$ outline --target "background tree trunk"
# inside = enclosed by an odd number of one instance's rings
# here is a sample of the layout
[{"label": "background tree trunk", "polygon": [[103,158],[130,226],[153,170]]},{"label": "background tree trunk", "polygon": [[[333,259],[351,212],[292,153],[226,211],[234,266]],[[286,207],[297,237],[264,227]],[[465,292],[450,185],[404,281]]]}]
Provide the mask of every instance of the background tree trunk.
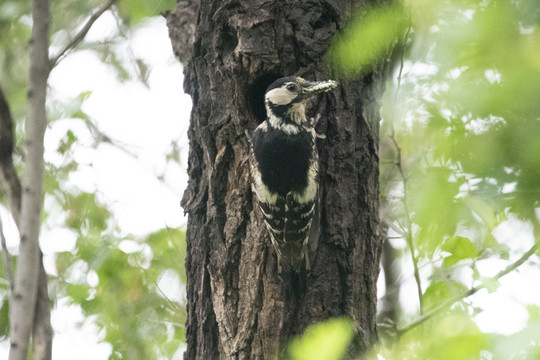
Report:
[{"label": "background tree trunk", "polygon": [[382,299],[381,306],[379,313],[379,323],[386,323],[387,326],[395,326],[398,320],[400,281],[396,268],[398,266],[397,262],[398,258],[397,255],[398,250],[394,249],[388,238],[384,242],[381,264],[384,272],[385,286],[386,291]]},{"label": "background tree trunk", "polygon": [[181,51],[189,36],[179,37],[186,24],[182,19],[182,5],[167,17],[175,53],[190,54],[190,59],[185,68],[185,90],[192,96],[193,107],[189,132],[189,184],[181,204],[189,215],[187,234],[187,258],[186,262],[188,307],[186,359],[270,359],[282,353],[290,337],[301,333],[309,324],[336,316],[346,316],[354,321],[357,331],[355,351],[363,352],[376,341],[376,286],[382,242],[378,229],[378,148],[379,100],[384,76],[382,68],[375,67],[371,73],[358,81],[341,81],[340,86],[332,92],[320,96],[308,109],[308,116],[323,115],[316,129],[327,137],[319,142],[321,211],[318,246],[310,254],[312,270],[307,275],[296,277],[278,276],[276,258],[251,192],[246,129],[250,132],[264,119],[263,95],[266,88],[277,77],[299,75],[309,80],[322,80],[333,78],[324,61],[332,36],[344,26],[354,1],[270,1],[242,2],[231,0],[213,0],[198,4],[192,51]]},{"label": "background tree trunk", "polygon": [[[30,335],[34,329],[39,339],[36,356],[42,359],[50,358],[50,338],[43,337],[49,329],[39,324],[44,318],[48,325],[49,315],[46,276],[43,269],[39,244],[40,218],[43,199],[43,178],[44,164],[43,155],[44,151],[43,142],[47,120],[46,115],[46,103],[47,81],[50,69],[48,53],[50,20],[50,5],[49,0],[32,0],[32,17],[33,21],[30,54],[30,66],[28,100],[28,110],[25,125],[26,139],[26,164],[21,196],[20,220],[17,218],[20,235],[19,256],[10,303],[10,360],[27,360]],[[45,314],[40,312],[44,305],[47,309]],[[18,209],[14,209],[14,214],[19,213]],[[39,320],[36,324],[35,317]]]}]

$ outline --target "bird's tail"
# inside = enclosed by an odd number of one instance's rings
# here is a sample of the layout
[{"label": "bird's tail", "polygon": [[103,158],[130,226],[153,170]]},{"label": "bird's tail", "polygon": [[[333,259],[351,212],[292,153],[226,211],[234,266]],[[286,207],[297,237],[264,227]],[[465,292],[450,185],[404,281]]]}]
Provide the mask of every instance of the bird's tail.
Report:
[{"label": "bird's tail", "polygon": [[292,271],[296,272],[300,272],[303,266],[305,266],[305,269],[309,271],[310,267],[309,259],[307,251],[307,246],[301,242],[295,243],[281,243],[278,255],[279,268],[281,272],[282,271],[288,272]]}]

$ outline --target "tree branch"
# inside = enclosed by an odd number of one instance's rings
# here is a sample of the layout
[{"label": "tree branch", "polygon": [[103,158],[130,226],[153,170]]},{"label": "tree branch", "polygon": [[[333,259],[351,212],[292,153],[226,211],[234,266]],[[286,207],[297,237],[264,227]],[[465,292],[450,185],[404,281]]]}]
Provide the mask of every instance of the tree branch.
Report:
[{"label": "tree branch", "polygon": [[419,273],[418,260],[415,253],[412,232],[412,221],[411,219],[407,201],[407,180],[402,165],[402,156],[401,150],[395,138],[392,126],[392,133],[390,137],[396,150],[396,164],[403,183],[403,196],[401,199],[405,214],[406,225],[405,238],[410,252],[414,270],[414,274],[419,302],[420,314],[423,314],[423,299],[422,294],[423,294],[420,276]]},{"label": "tree branch", "polygon": [[51,58],[50,63],[50,69],[54,68],[67,54],[67,53],[75,48],[85,37],[93,25],[99,18],[102,14],[106,12],[117,0],[108,0],[104,5],[93,14],[82,28],[64,48],[55,56]]},{"label": "tree branch", "polygon": [[[472,288],[465,292],[447,300],[446,301],[403,328],[397,330],[398,337],[402,335],[418,326],[447,309],[457,302],[462,300],[478,292],[478,291],[487,287],[486,282]],[[497,281],[504,276],[513,271],[526,262],[536,252],[537,248],[536,244],[535,244],[517,260],[498,273],[494,277],[490,278],[488,282]]]},{"label": "tree branch", "polygon": [[408,180],[404,172],[402,160],[402,151],[397,142],[395,136],[394,123],[398,117],[397,114],[398,109],[397,105],[398,97],[401,87],[404,65],[404,56],[407,43],[411,30],[410,20],[409,25],[400,42],[399,55],[399,71],[397,77],[397,83],[394,94],[393,101],[393,113],[391,121],[391,133],[389,137],[393,144],[396,151],[396,158],[395,165],[398,169],[403,185],[403,195],[401,199],[405,214],[406,225],[406,229],[402,232],[405,238],[410,252],[414,270],[414,274],[419,302],[420,314],[423,314],[423,294],[421,280],[419,273],[418,260],[415,253],[412,231],[412,222],[407,201],[407,184]]}]

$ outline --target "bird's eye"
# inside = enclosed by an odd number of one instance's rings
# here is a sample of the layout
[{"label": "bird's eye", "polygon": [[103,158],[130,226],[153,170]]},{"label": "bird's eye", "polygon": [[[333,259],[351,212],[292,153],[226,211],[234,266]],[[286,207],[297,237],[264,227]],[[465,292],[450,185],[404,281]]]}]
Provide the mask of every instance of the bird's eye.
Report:
[{"label": "bird's eye", "polygon": [[297,87],[296,84],[288,84],[286,87],[287,90],[291,92],[295,92],[297,91]]}]

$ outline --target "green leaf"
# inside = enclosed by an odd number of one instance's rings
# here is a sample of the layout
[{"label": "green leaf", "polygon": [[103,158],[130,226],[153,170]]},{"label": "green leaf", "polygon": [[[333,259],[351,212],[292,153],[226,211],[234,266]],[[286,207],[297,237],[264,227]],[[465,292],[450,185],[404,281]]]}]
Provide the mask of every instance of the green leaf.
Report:
[{"label": "green leaf", "polygon": [[186,283],[186,275],[184,266],[177,266],[180,264],[184,264],[186,255],[186,244],[185,231],[173,228],[166,228],[153,233],[148,236],[147,242],[151,247],[154,254],[152,262],[152,268],[156,269],[155,280],[161,274],[161,270],[170,269],[175,269],[183,283]]},{"label": "green leaf", "polygon": [[444,258],[443,263],[444,266],[448,267],[464,259],[475,258],[478,256],[478,251],[476,247],[469,238],[459,236],[455,236],[457,237],[450,238],[445,241],[441,247],[441,250],[445,251],[451,254],[451,255]]},{"label": "green leaf", "polygon": [[441,360],[464,360],[469,359],[471,360],[480,358],[480,353],[486,344],[486,337],[468,316],[458,315],[452,314],[438,319],[431,330],[431,340],[426,352],[429,355],[425,358]]},{"label": "green leaf", "polygon": [[536,323],[540,324],[540,306],[538,305],[528,305],[527,308],[527,310],[529,314],[529,323]]},{"label": "green leaf", "polygon": [[354,334],[354,326],[350,320],[343,318],[337,318],[309,326],[301,337],[294,339],[289,346],[289,353],[292,360],[338,360],[343,358],[346,352],[348,346]]},{"label": "green leaf", "polygon": [[424,311],[428,311],[438,306],[447,300],[459,294],[463,293],[467,290],[465,286],[459,282],[453,281],[437,281],[431,283],[425,291],[423,295],[423,301]]},{"label": "green leaf", "polygon": [[63,155],[64,155],[70,150],[72,146],[77,140],[77,136],[70,130],[68,130],[65,135],[61,140],[59,145],[57,149],[57,152]]},{"label": "green leaf", "polygon": [[122,0],[117,4],[121,15],[132,24],[136,24],[147,17],[157,16],[166,11],[174,9],[176,5],[176,0]]},{"label": "green leaf", "polygon": [[65,273],[69,268],[77,259],[74,254],[68,251],[64,251],[66,252],[60,252],[56,254],[56,262],[55,260],[57,272],[60,274],[65,274]]},{"label": "green leaf", "polygon": [[330,51],[331,57],[331,62],[349,76],[353,76],[370,71],[373,63],[385,56],[401,35],[405,31],[407,24],[407,19],[399,5],[377,8],[373,8],[366,12],[356,15],[352,24],[351,23],[341,36],[336,37],[337,41],[333,45]]},{"label": "green leaf", "polygon": [[501,283],[497,280],[489,277],[480,277],[479,279],[481,282],[483,287],[484,287],[487,289],[488,293],[492,293],[496,291],[498,288],[500,284]]},{"label": "green leaf", "polygon": [[501,219],[498,215],[498,213],[492,204],[478,196],[467,196],[464,201],[466,205],[470,207],[482,220],[490,232],[499,224]]},{"label": "green leaf", "polygon": [[68,217],[66,220],[66,225],[76,231],[84,230],[99,233],[107,228],[107,221],[110,215],[110,214],[106,207],[98,201],[96,194],[90,193],[80,193],[74,195],[70,194],[66,194],[65,198],[64,207],[65,210],[69,211]]},{"label": "green leaf", "polygon": [[384,358],[390,360],[401,360],[405,359],[418,360],[430,359],[435,360],[473,360],[484,359],[480,354],[487,346],[487,337],[480,330],[467,313],[461,309],[457,309],[447,313],[443,313],[436,316],[429,320],[422,326],[418,327],[407,333],[389,349],[385,349],[388,354],[384,354]]},{"label": "green leaf", "polygon": [[80,303],[89,297],[91,288],[86,284],[68,284],[66,288],[66,292],[67,296],[71,297],[74,302],[76,303]]},{"label": "green leaf", "polygon": [[469,214],[463,212],[467,209],[456,203],[456,198],[459,193],[460,181],[453,179],[452,169],[441,166],[436,166],[420,170],[411,178],[407,200],[409,204],[409,208],[412,213],[411,217],[415,223],[420,227],[416,237],[416,244],[418,244],[420,250],[425,250],[430,256],[434,251],[446,237],[454,235],[460,220]]}]

